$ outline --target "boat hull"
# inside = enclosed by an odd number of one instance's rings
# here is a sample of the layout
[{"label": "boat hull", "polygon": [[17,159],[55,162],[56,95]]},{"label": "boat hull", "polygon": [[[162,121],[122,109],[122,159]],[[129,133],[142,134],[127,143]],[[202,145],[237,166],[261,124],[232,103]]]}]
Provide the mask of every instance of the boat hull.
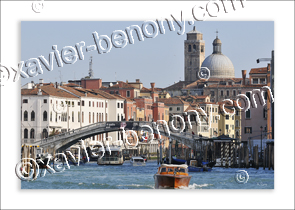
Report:
[{"label": "boat hull", "polygon": [[173,189],[177,188],[188,187],[191,177],[192,176],[174,175],[167,175],[155,174],[154,179],[155,177],[155,188],[158,189]]},{"label": "boat hull", "polygon": [[191,172],[203,172],[203,168],[201,167],[188,166],[188,171]]}]

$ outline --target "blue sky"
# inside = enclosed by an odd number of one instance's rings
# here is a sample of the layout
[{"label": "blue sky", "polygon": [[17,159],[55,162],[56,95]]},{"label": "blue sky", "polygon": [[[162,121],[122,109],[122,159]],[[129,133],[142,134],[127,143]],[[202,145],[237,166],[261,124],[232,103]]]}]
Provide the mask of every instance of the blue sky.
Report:
[{"label": "blue sky", "polygon": [[[179,28],[174,22],[175,31],[169,31],[165,22],[164,26],[166,30],[165,34],[159,34],[154,38],[145,38],[144,41],[139,41],[134,34],[135,41],[134,44],[127,44],[125,48],[112,48],[110,52],[105,54],[98,54],[97,51],[87,52],[85,47],[83,48],[84,56],[84,60],[79,60],[73,64],[64,64],[63,67],[58,67],[54,59],[53,71],[49,72],[42,66],[44,74],[22,80],[22,85],[32,81],[37,82],[42,78],[46,82],[66,82],[73,79],[80,79],[88,75],[89,63],[89,59],[92,54],[93,58],[94,78],[101,78],[104,82],[117,80],[124,81],[134,81],[139,78],[145,87],[150,87],[150,82],[155,82],[157,87],[166,87],[180,80],[184,80],[184,41],[186,38],[186,34],[180,35],[176,34]],[[256,58],[269,58],[274,47],[274,21],[199,21],[194,23],[197,30],[203,33],[203,40],[205,40],[205,53],[207,58],[212,52],[212,43],[216,36],[215,30],[219,31],[218,36],[222,42],[222,53],[231,59],[235,69],[235,77],[241,77],[241,70],[247,70],[248,74],[251,68],[264,67],[267,63],[256,64]],[[22,21],[21,26],[21,60],[25,61],[31,58],[36,58],[42,54],[48,60],[49,53],[53,52],[52,45],[56,45],[59,52],[65,46],[75,46],[76,43],[84,41],[87,46],[95,44],[93,39],[92,32],[96,31],[99,35],[106,35],[110,37],[114,30],[125,30],[126,26],[137,25],[141,27],[144,21],[91,21],[87,22],[71,21]],[[186,23],[185,28],[185,33],[192,30],[193,26]]]}]

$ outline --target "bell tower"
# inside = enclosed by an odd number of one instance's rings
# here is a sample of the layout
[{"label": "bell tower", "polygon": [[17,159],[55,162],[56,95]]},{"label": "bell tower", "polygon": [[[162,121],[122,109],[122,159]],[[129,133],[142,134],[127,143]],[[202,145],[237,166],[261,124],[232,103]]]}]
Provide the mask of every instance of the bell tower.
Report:
[{"label": "bell tower", "polygon": [[184,75],[185,81],[190,81],[192,82],[198,80],[198,73],[205,58],[205,42],[203,39],[203,34],[196,30],[196,27],[194,26],[193,30],[187,33],[187,38],[184,42],[184,54],[185,60],[184,62],[185,66]]}]

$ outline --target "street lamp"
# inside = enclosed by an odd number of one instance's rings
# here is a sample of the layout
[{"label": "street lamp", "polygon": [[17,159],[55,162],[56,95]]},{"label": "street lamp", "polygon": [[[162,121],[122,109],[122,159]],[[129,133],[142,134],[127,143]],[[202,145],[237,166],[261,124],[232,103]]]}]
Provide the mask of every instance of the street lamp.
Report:
[{"label": "street lamp", "polygon": [[260,126],[261,134],[261,153],[260,157],[262,160],[262,136],[263,128],[264,127]]}]

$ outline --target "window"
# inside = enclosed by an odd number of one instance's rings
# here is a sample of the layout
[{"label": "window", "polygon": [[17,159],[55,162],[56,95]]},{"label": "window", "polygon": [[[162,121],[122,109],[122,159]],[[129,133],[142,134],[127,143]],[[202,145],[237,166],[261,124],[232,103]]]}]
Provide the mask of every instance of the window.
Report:
[{"label": "window", "polygon": [[117,120],[120,121],[120,115],[118,113]]},{"label": "window", "polygon": [[226,120],[229,120],[229,115],[226,115]]},{"label": "window", "polygon": [[72,111],[72,122],[74,122],[74,111]]},{"label": "window", "polygon": [[91,107],[91,101],[89,101],[89,107]]},{"label": "window", "polygon": [[129,97],[130,97],[130,91],[128,89],[126,92],[126,96]]},{"label": "window", "polygon": [[78,106],[80,106],[80,102],[78,102]]},{"label": "window", "polygon": [[266,82],[265,83],[265,78],[260,78],[260,84],[265,84]]},{"label": "window", "polygon": [[232,115],[232,120],[234,120],[234,115]]},{"label": "window", "polygon": [[251,92],[246,92],[246,96],[248,97],[250,104],[251,102]]},{"label": "window", "polygon": [[99,113],[99,122],[101,122],[101,113]]},{"label": "window", "polygon": [[245,127],[244,130],[245,128],[244,133],[248,133],[252,134],[252,127]]},{"label": "window", "polygon": [[121,103],[121,108],[123,108],[123,103]]},{"label": "window", "polygon": [[74,101],[72,101],[72,107],[74,107]]},{"label": "window", "polygon": [[52,112],[50,112],[50,120],[52,123]]},{"label": "window", "polygon": [[258,84],[258,78],[254,78],[253,80],[253,84]]},{"label": "window", "polygon": [[84,123],[84,112],[82,112],[82,123]]},{"label": "window", "polygon": [[233,96],[236,96],[236,90],[233,90]]},{"label": "window", "polygon": [[232,82],[228,82],[228,85],[232,85]]},{"label": "window", "polygon": [[114,91],[110,91],[110,94],[114,94]]},{"label": "window", "polygon": [[196,50],[196,45],[193,45],[193,49],[195,53]]},{"label": "window", "polygon": [[92,107],[94,107],[94,100],[92,103]]},{"label": "window", "polygon": [[216,114],[218,112],[216,107],[215,110]]},{"label": "window", "polygon": [[28,129],[24,129],[24,139],[27,139],[28,137]]},{"label": "window", "polygon": [[227,90],[227,96],[229,96],[229,90]]},{"label": "window", "polygon": [[48,136],[48,134],[47,129],[43,129],[42,136],[42,138],[47,138]]},{"label": "window", "polygon": [[81,119],[80,115],[80,112],[78,112],[78,122],[80,122],[80,117]]},{"label": "window", "polygon": [[33,110],[31,113],[31,121],[35,121],[35,112]]},{"label": "window", "polygon": [[35,134],[33,127],[30,131],[30,138],[32,139],[36,138],[35,137],[34,133]]},{"label": "window", "polygon": [[97,103],[97,107],[99,107],[98,102]]},{"label": "window", "polygon": [[43,114],[43,121],[47,121],[47,111],[44,111]]},{"label": "window", "polygon": [[226,125],[226,130],[230,129],[229,128],[229,125],[227,123]]},{"label": "window", "polygon": [[171,107],[169,107],[169,111],[172,111],[174,109]]},{"label": "window", "polygon": [[56,123],[58,118],[57,117],[58,114],[56,112],[55,119],[55,121]]},{"label": "window", "polygon": [[204,52],[204,46],[201,46],[201,52]]},{"label": "window", "polygon": [[191,45],[189,45],[188,48],[188,52],[191,52]]},{"label": "window", "polygon": [[239,122],[240,121],[236,120],[235,125],[237,127],[239,127]]},{"label": "window", "polygon": [[116,94],[119,94],[119,91],[116,91]]},{"label": "window", "polygon": [[239,112],[240,111],[236,110],[236,116],[239,116]]},{"label": "window", "polygon": [[248,109],[245,114],[246,115],[246,119],[250,119],[251,117],[251,113],[250,109]]},{"label": "window", "polygon": [[232,125],[232,130],[234,130],[234,125]]},{"label": "window", "polygon": [[91,123],[91,112],[89,112],[89,123]]},{"label": "window", "polygon": [[223,91],[221,89],[220,94],[222,97],[223,95]]},{"label": "window", "polygon": [[238,90],[238,93],[241,94],[241,90]]},{"label": "window", "polygon": [[84,100],[82,100],[82,106],[84,106]]},{"label": "window", "polygon": [[102,112],[101,116],[102,114],[102,123],[104,121],[103,114]]},{"label": "window", "polygon": [[24,121],[28,121],[28,112],[26,111],[24,111]]},{"label": "window", "polygon": [[44,98],[43,103],[47,103],[47,99],[45,99]]},{"label": "window", "polygon": [[107,121],[107,112],[105,116],[105,121]]},{"label": "window", "polygon": [[103,102],[101,102],[101,105],[103,109]]},{"label": "window", "polygon": [[28,103],[28,99],[23,99],[23,103]]},{"label": "window", "polygon": [[215,92],[214,91],[210,91],[211,96],[215,96]]},{"label": "window", "polygon": [[93,111],[92,120],[93,124],[95,120],[95,116]]},{"label": "window", "polygon": [[105,108],[107,108],[107,102],[105,102]]},{"label": "window", "polygon": [[120,108],[120,103],[117,103],[117,108]]},{"label": "window", "polygon": [[123,114],[121,114],[121,121],[124,121]]},{"label": "window", "polygon": [[180,111],[180,107],[177,107],[177,111]]}]

